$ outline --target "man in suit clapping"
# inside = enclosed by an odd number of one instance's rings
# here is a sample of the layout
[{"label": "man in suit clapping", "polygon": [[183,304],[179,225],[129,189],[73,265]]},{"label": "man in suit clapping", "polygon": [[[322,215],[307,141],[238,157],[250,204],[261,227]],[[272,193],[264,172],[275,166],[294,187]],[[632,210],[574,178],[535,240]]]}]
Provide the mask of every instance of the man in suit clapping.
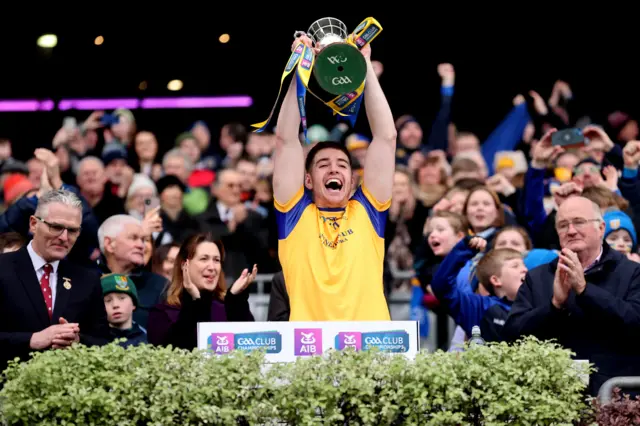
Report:
[{"label": "man in suit clapping", "polygon": [[74,193],[64,190],[51,190],[39,197],[37,208],[30,220],[30,229],[33,239],[27,246],[17,251],[0,256],[0,349],[0,371],[5,369],[8,362],[17,356],[26,361],[32,351],[66,348],[75,342],[91,345],[106,344],[109,340],[109,333],[99,274],[95,271],[74,264],[65,259],[81,232],[82,206],[80,199]]}]

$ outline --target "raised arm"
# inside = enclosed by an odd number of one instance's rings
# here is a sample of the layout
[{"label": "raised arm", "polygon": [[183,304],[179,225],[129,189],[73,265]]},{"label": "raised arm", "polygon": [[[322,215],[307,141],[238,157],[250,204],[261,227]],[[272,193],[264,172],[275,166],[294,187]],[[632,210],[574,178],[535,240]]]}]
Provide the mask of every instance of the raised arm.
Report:
[{"label": "raised arm", "polygon": [[364,99],[366,111],[372,134],[372,141],[366,153],[364,177],[364,186],[371,196],[379,203],[386,203],[391,197],[393,182],[393,176],[395,171],[396,129],[390,107],[380,85],[370,60],[370,46],[366,45],[362,50],[367,62],[367,72]]},{"label": "raised arm", "polygon": [[[297,97],[296,88],[297,80],[294,74],[279,112],[276,130],[276,146],[274,158],[273,188],[275,201],[284,206],[296,195],[303,185],[304,181],[304,155],[299,136],[301,118],[297,103]],[[312,41],[304,35],[301,39],[310,46]],[[294,49],[300,40],[296,40],[293,45]]]}]

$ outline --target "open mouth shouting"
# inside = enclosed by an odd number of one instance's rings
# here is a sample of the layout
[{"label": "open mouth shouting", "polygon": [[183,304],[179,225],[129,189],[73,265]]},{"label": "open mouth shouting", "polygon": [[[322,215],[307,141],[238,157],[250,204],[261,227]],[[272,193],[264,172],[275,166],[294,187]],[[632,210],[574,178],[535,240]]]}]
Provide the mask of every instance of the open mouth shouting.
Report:
[{"label": "open mouth shouting", "polygon": [[431,249],[435,255],[439,255],[442,251],[444,249],[443,245],[440,240],[434,239],[430,239],[429,242]]},{"label": "open mouth shouting", "polygon": [[342,181],[338,178],[329,178],[325,183],[325,188],[329,194],[340,194],[341,191],[343,187],[344,186]]}]

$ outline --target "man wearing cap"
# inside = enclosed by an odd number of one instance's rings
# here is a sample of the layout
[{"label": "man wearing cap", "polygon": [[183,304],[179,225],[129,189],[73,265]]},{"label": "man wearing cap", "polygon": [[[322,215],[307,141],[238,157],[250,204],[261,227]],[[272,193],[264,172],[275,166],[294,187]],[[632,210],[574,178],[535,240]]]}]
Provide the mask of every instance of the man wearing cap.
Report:
[{"label": "man wearing cap", "polygon": [[126,197],[127,191],[132,181],[134,172],[132,168],[128,166],[128,156],[126,147],[116,142],[105,145],[102,154],[102,160],[104,164],[108,181],[112,184],[111,190],[113,194],[123,199]]},{"label": "man wearing cap", "polygon": [[135,284],[126,275],[118,274],[109,274],[101,276],[101,282],[105,307],[110,328],[110,333],[113,339],[119,339],[124,338],[128,340],[120,343],[123,347],[132,346],[136,346],[142,343],[147,343],[147,333],[138,324],[134,322],[132,315],[138,304],[138,296]]}]

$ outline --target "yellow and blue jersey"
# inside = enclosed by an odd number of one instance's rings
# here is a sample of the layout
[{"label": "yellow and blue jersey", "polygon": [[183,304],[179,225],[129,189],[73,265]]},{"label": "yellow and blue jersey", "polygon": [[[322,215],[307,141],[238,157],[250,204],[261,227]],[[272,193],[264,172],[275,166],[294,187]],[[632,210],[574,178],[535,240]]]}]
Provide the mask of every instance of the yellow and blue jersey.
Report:
[{"label": "yellow and blue jersey", "polygon": [[313,201],[311,192],[302,186],[298,192],[290,201],[283,205],[275,201],[279,243],[279,255],[291,308],[290,321],[348,321],[391,320],[383,289],[384,231],[390,200],[383,203],[378,201],[369,193],[364,185],[360,185],[348,202],[346,208],[318,208]]}]

